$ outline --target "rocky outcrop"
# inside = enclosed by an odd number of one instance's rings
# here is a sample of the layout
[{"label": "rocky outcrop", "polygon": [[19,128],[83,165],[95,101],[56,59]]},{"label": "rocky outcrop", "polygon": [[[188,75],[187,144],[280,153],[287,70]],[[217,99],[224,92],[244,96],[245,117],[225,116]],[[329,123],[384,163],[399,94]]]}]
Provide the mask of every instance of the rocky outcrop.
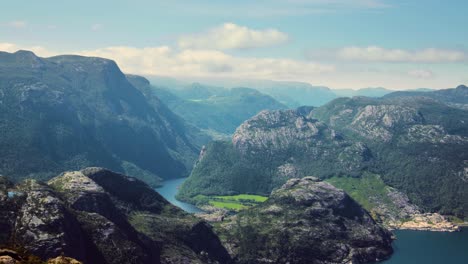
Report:
[{"label": "rocky outcrop", "polygon": [[86,254],[85,243],[85,235],[79,227],[79,224],[72,212],[67,209],[67,205],[51,187],[33,180],[28,180],[16,186],[16,191],[21,193],[21,205],[16,213],[16,217],[14,231],[12,235],[17,243],[24,246],[26,250],[35,255],[39,255],[44,258],[49,258],[58,256],[63,252],[69,253],[69,256],[75,257],[79,259],[85,259]]},{"label": "rocky outcrop", "polygon": [[9,249],[0,249],[0,264],[20,264],[29,263],[33,264],[37,263],[37,264],[41,263],[48,264],[83,264],[83,263],[72,258],[64,256],[60,256],[55,258],[48,259],[46,262],[42,262],[38,257],[25,252],[23,248],[21,252]]},{"label": "rocky outcrop", "polygon": [[0,264],[19,264],[23,260],[23,256],[22,256],[17,252],[13,250],[7,249],[0,249]]},{"label": "rocky outcrop", "polygon": [[451,232],[458,231],[460,230],[459,226],[450,222],[443,216],[437,213],[423,213],[421,209],[415,204],[411,203],[407,195],[393,188],[386,186],[384,193],[378,195],[380,196],[368,194],[368,200],[375,204],[371,208],[367,208],[375,220],[391,230],[400,229]]},{"label": "rocky outcrop", "polygon": [[349,126],[349,128],[355,131],[361,135],[372,140],[382,140],[385,142],[389,142],[394,135],[394,130],[402,126],[408,126],[422,123],[423,119],[418,113],[416,109],[397,105],[368,105],[359,109],[357,114]]},{"label": "rocky outcrop", "polygon": [[72,258],[61,256],[56,258],[50,259],[47,262],[47,264],[81,264],[83,263]]},{"label": "rocky outcrop", "polygon": [[[66,255],[84,263],[101,263],[106,264],[135,263],[230,263],[230,257],[209,225],[171,205],[150,187],[137,179],[119,174],[100,168],[88,168],[81,171],[66,172],[52,179],[46,184],[31,179],[14,186],[4,178],[0,178],[0,225],[2,229],[0,244],[20,245],[28,252],[44,259],[52,259],[50,263],[80,263],[74,260],[56,256]],[[178,257],[184,256],[183,261]]]},{"label": "rocky outcrop", "polygon": [[419,214],[412,215],[410,219],[401,223],[396,227],[399,229],[403,229],[427,231],[455,232],[460,231],[460,227],[450,222],[443,216],[437,213],[427,213],[423,214],[419,213]]},{"label": "rocky outcrop", "polygon": [[323,134],[328,133],[324,124],[315,120],[306,118],[305,116],[294,110],[263,111],[249,120],[245,122],[238,128],[233,136],[232,140],[234,147],[242,153],[259,151],[268,147],[272,151],[276,151],[289,148],[293,145],[299,145],[306,149],[311,143],[320,138],[319,136]]},{"label": "rocky outcrop", "polygon": [[367,212],[343,191],[313,177],[306,177],[301,179],[291,179],[279,189],[273,192],[268,200],[260,205],[239,213],[228,223],[222,225],[226,233],[227,240],[232,242],[228,247],[240,263],[364,263],[378,261],[388,258],[392,253],[391,244],[392,240],[390,232],[378,225]]}]

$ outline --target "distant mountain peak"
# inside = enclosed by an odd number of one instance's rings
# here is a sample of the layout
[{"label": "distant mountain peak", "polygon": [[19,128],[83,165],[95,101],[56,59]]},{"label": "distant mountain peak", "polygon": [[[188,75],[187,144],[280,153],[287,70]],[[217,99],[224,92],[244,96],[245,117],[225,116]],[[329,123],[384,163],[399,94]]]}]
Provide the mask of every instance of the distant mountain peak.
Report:
[{"label": "distant mountain peak", "polygon": [[24,56],[24,57],[28,56],[29,57],[33,57],[38,58],[35,53],[31,52],[33,51],[23,50],[19,50],[14,53],[14,54],[20,56]]},{"label": "distant mountain peak", "polygon": [[4,52],[0,52],[0,57],[4,65],[8,64],[11,66],[21,67],[25,67],[25,69],[30,68],[39,68],[44,67],[45,63],[43,59],[35,55],[33,52],[25,50],[19,50],[13,53]]}]

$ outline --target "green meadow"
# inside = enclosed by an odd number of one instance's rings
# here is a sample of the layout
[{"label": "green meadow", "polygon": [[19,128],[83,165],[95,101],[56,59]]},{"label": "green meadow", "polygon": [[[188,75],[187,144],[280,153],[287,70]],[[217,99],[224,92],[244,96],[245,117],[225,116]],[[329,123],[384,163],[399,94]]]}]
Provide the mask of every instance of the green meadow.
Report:
[{"label": "green meadow", "polygon": [[208,204],[218,208],[220,208],[232,211],[238,211],[254,206],[267,200],[269,198],[265,196],[256,195],[244,194],[238,194],[240,195],[222,196],[207,196],[201,195],[197,196],[196,200],[201,204]]}]

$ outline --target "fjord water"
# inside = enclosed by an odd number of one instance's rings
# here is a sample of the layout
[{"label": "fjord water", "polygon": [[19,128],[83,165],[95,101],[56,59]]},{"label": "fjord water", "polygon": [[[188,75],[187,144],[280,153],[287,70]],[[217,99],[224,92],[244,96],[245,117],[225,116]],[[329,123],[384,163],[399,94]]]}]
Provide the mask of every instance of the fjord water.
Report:
[{"label": "fjord water", "polygon": [[175,197],[177,193],[178,189],[186,179],[187,178],[181,178],[177,179],[169,180],[162,182],[162,186],[155,189],[158,192],[167,200],[174,205],[182,209],[187,212],[191,213],[195,213],[202,212],[202,210],[191,204],[186,203],[178,200]]},{"label": "fjord water", "polygon": [[459,264],[468,263],[468,228],[463,228],[461,232],[456,232],[452,233],[444,232],[413,231],[407,230],[393,231],[397,237],[397,239],[393,244],[395,252],[389,260],[382,262],[385,264],[416,264],[420,263],[429,264]]},{"label": "fjord water", "polygon": [[[429,264],[457,264],[468,263],[468,226],[460,232],[451,233],[445,232],[437,232],[415,231],[404,230],[394,231],[398,239],[393,244],[395,252],[389,260],[381,262],[385,264],[416,264],[420,263]],[[178,201],[175,197],[179,187],[187,178],[180,178],[178,179],[164,181],[160,187],[156,189],[163,197],[173,204],[190,213],[195,213],[202,211],[194,205]]]}]

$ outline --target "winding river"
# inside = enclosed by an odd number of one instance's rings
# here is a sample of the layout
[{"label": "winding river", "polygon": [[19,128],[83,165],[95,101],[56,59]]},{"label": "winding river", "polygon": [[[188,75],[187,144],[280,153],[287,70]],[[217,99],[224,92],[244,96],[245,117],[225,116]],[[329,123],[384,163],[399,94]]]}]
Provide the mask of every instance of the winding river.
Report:
[{"label": "winding river", "polygon": [[182,209],[187,212],[191,213],[195,213],[202,212],[202,210],[191,204],[179,201],[175,197],[177,193],[178,189],[186,179],[187,178],[180,178],[178,179],[168,180],[163,182],[161,187],[157,188],[156,187],[156,191],[160,193],[164,198],[174,205]]},{"label": "winding river", "polygon": [[[468,264],[468,228],[463,228],[461,232],[450,233],[446,232],[436,232],[414,231],[402,230],[394,232],[398,238],[393,245],[395,252],[389,260],[382,262],[385,264]],[[196,213],[202,211],[194,205],[178,201],[175,197],[179,186],[184,182],[186,178],[164,181],[162,186],[156,189],[160,194],[173,204],[190,213]]]}]

